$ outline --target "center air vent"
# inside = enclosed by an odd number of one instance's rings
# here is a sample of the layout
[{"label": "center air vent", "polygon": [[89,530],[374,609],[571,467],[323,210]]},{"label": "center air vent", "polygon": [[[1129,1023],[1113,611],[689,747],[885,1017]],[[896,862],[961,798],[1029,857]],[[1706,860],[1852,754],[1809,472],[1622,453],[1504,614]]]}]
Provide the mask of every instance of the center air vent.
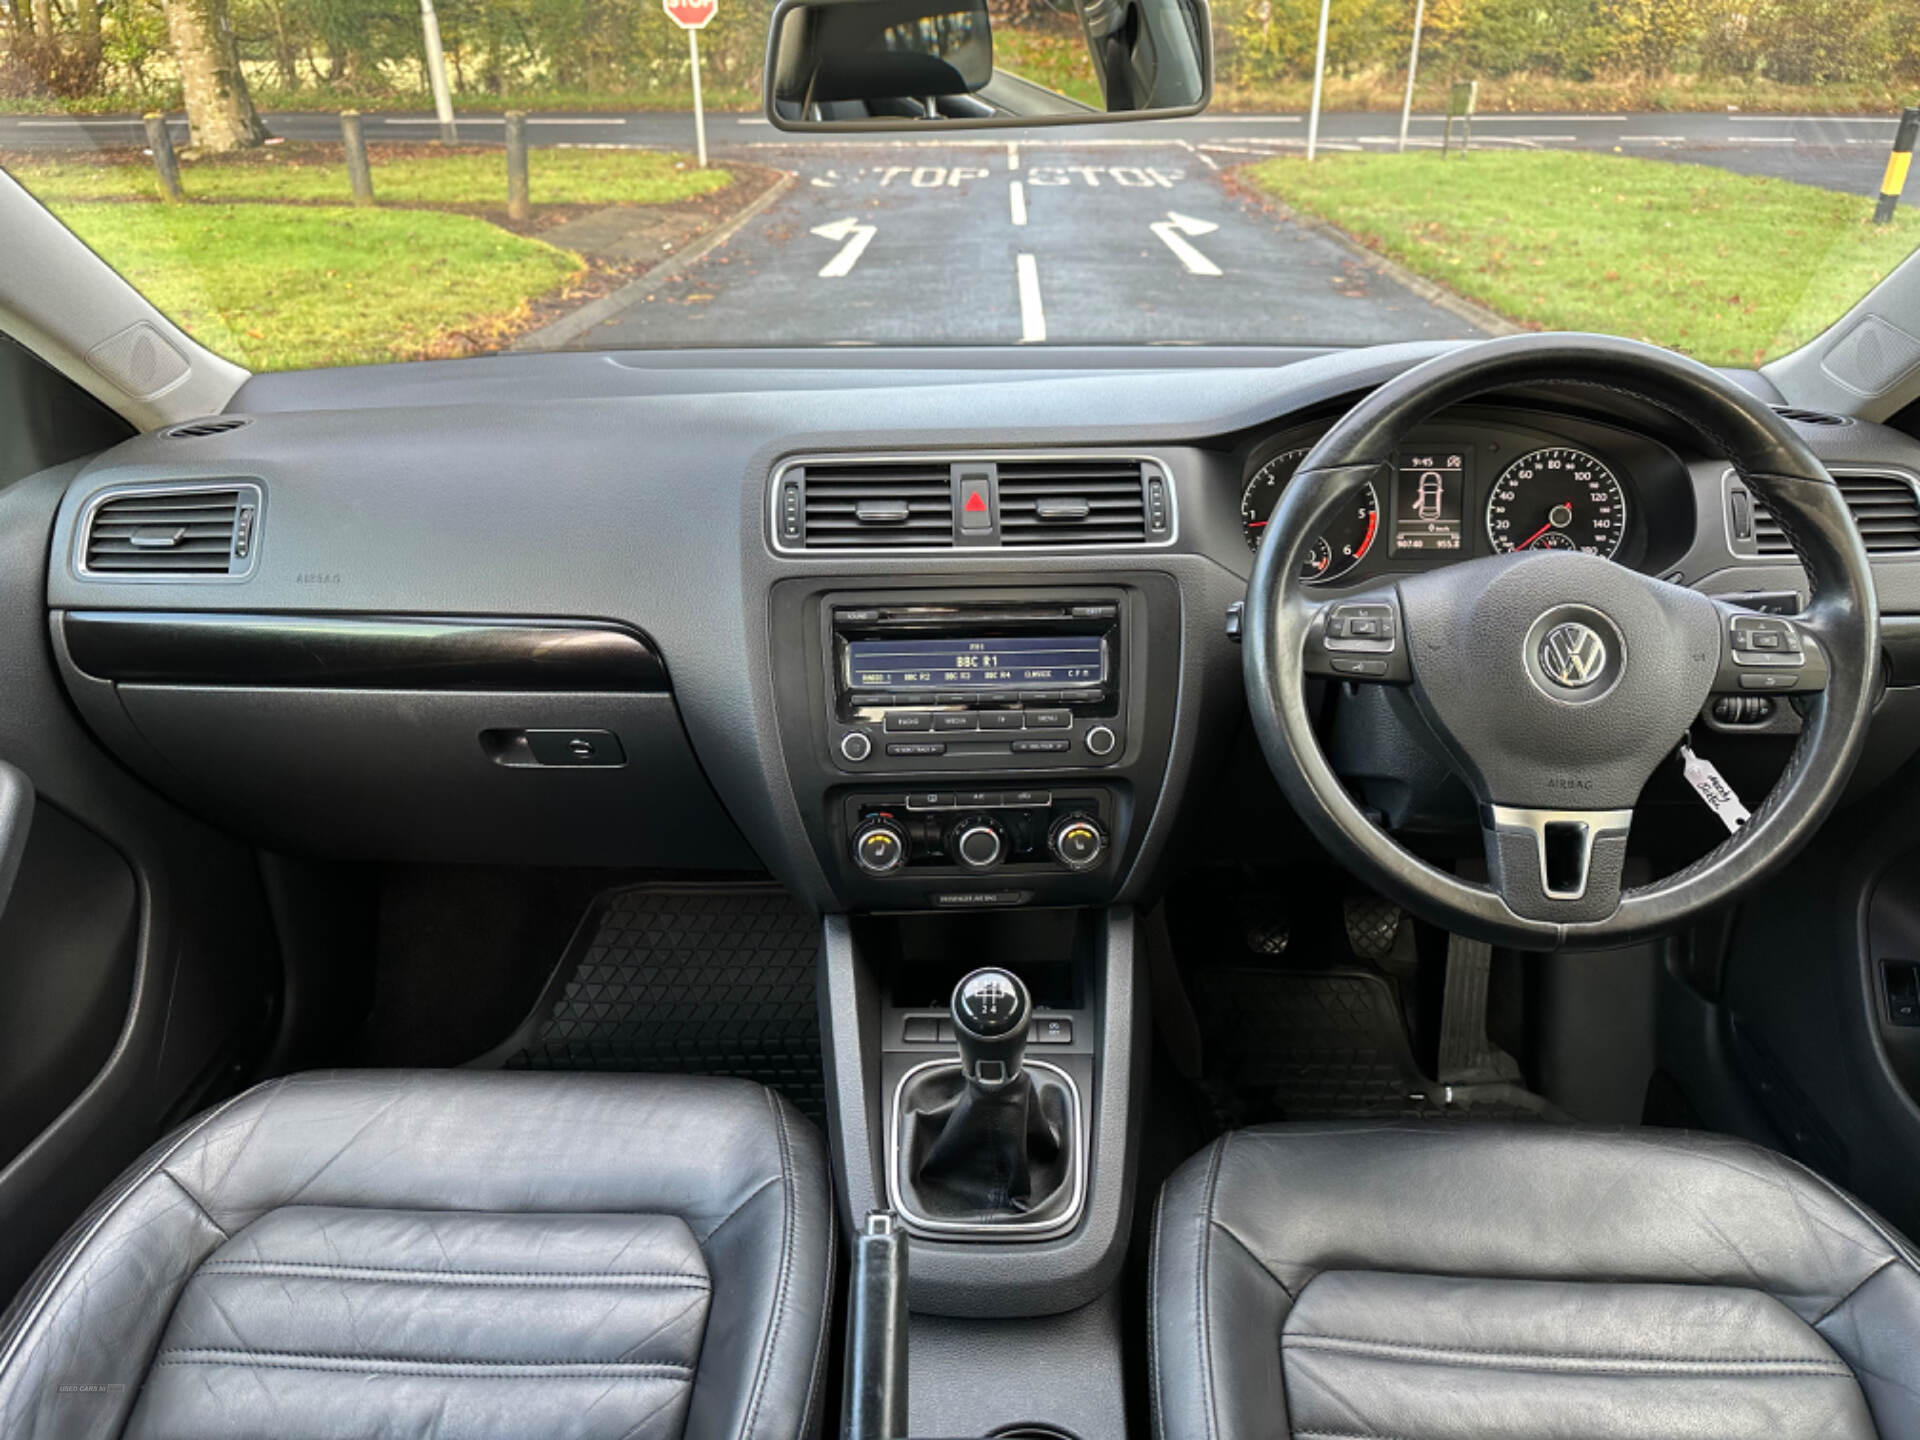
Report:
[{"label": "center air vent", "polygon": [[[1834,476],[1853,518],[1865,549],[1871,555],[1920,552],[1920,496],[1911,482],[1899,476],[1882,474],[1844,474]],[[1766,503],[1737,484],[1731,487],[1732,534],[1737,550],[1749,546],[1759,555],[1791,555],[1794,550]],[[1742,511],[1751,506],[1750,535],[1743,534]]]},{"label": "center air vent", "polygon": [[1149,458],[1093,454],[1029,452],[1010,456],[971,454],[934,457],[867,458],[840,456],[792,461],[776,472],[770,497],[775,545],[784,551],[1120,547],[1167,544],[1173,539],[1175,495],[1167,469]]},{"label": "center air vent", "polygon": [[1003,461],[998,466],[1002,544],[1009,546],[1129,545],[1146,543],[1149,529],[1165,532],[1165,483],[1158,470],[1134,459],[1085,458]]},{"label": "center air vent", "polygon": [[949,547],[953,542],[952,474],[949,463],[895,462],[809,463],[796,472],[803,484],[804,544],[809,548],[873,547]]},{"label": "center air vent", "polygon": [[81,573],[98,578],[237,578],[250,572],[257,543],[261,491],[252,483],[133,486],[108,492],[92,502],[82,522]]}]

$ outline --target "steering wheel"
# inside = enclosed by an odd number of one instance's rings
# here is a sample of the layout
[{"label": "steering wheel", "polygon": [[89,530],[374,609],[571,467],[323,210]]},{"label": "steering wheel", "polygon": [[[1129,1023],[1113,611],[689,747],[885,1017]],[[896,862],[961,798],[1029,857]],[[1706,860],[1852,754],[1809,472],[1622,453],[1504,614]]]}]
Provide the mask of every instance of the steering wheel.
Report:
[{"label": "steering wheel", "polygon": [[[1266,529],[1245,602],[1244,672],[1255,731],[1282,790],[1319,840],[1364,881],[1416,914],[1466,936],[1530,949],[1623,944],[1673,927],[1749,889],[1803,845],[1835,805],[1863,745],[1875,698],[1879,649],[1877,609],[1868,560],[1838,486],[1782,418],[1709,368],[1652,346],[1602,336],[1531,334],[1486,341],[1420,364],[1373,392],[1319,440],[1285,490]],[[1582,384],[1630,394],[1689,423],[1769,507],[1806,571],[1811,603],[1793,618],[1758,614],[1584,553],[1520,551],[1395,577],[1370,592],[1327,600],[1302,583],[1302,562],[1336,509],[1369,480],[1386,496],[1397,445],[1430,414],[1494,389],[1545,382]],[[1478,800],[1490,884],[1472,883],[1416,857],[1365,814],[1328,763],[1313,729],[1305,691],[1309,676],[1404,687]],[[1641,789],[1715,693],[1805,696],[1803,730],[1784,775],[1743,826],[1699,862],[1644,887],[1622,887],[1628,835]]]}]

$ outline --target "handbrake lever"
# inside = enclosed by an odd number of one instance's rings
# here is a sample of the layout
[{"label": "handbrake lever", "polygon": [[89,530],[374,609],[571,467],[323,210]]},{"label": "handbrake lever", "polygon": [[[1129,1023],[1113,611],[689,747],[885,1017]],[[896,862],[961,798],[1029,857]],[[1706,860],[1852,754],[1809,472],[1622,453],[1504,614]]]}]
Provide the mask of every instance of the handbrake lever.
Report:
[{"label": "handbrake lever", "polygon": [[842,1437],[846,1440],[904,1440],[908,1432],[908,1380],[907,1239],[892,1211],[873,1211],[867,1216],[864,1228],[855,1238],[848,1307]]}]

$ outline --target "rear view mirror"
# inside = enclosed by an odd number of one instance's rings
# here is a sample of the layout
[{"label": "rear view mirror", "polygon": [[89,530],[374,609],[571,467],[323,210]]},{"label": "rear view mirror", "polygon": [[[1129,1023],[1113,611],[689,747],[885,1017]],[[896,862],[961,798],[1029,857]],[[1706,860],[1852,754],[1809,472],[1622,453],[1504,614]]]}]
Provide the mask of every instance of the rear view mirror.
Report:
[{"label": "rear view mirror", "polygon": [[993,30],[984,0],[780,0],[772,17],[766,69],[766,112],[773,125],[789,131],[918,129],[926,125],[973,128],[1081,123],[1194,114],[1206,107],[1211,85],[1210,27],[1206,0],[1072,0],[1079,28],[1068,44],[1085,47],[1083,99],[1053,91],[995,61]]}]

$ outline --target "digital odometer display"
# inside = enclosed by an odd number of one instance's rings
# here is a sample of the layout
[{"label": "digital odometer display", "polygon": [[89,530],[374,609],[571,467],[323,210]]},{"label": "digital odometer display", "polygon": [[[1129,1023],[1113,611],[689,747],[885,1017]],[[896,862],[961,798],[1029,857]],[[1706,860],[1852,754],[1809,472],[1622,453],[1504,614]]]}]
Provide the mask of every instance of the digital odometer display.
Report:
[{"label": "digital odometer display", "polygon": [[1464,496],[1470,456],[1463,450],[1408,450],[1397,455],[1392,553],[1396,555],[1442,551],[1458,551],[1462,548]]},{"label": "digital odometer display", "polygon": [[1098,685],[1106,680],[1106,647],[1102,636],[1033,635],[978,638],[928,637],[895,637],[849,640],[846,647],[848,682],[853,689],[906,691]]}]

